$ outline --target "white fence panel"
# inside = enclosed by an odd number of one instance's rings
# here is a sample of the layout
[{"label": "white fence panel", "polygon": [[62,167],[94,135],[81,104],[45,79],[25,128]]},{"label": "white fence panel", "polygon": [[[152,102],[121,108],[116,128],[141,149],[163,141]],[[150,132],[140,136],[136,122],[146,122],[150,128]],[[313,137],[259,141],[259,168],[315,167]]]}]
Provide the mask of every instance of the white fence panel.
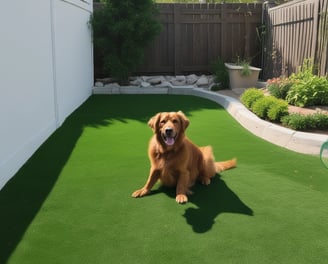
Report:
[{"label": "white fence panel", "polygon": [[0,49],[0,182],[0,190],[6,183],[36,150],[66,118],[73,111],[90,96],[92,88],[93,78],[92,49],[91,32],[87,25],[92,9],[92,1],[70,0],[37,0],[29,1],[11,0],[0,2],[0,34],[1,38]]}]

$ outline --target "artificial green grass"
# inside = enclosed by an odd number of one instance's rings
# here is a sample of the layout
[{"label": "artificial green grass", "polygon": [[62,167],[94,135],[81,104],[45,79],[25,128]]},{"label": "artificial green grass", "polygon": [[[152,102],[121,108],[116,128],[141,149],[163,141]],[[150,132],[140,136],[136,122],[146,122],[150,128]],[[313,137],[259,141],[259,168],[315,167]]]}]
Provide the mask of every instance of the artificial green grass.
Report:
[{"label": "artificial green grass", "polygon": [[[108,96],[93,96],[67,119],[63,126],[54,133],[0,192],[0,263],[142,263],[325,263],[328,258],[328,171],[322,166],[318,157],[295,153],[268,143],[252,135],[238,124],[223,108],[211,101],[191,96],[153,95],[132,96],[128,95],[112,95]],[[136,189],[142,187],[148,175],[149,165],[147,154],[147,145],[153,131],[147,126],[147,120],[157,112],[183,110],[191,122],[187,134],[197,145],[213,145],[217,161],[237,157],[238,168],[221,173],[208,187],[196,185],[188,203],[184,205],[175,204],[174,190],[162,188],[157,184],[150,196],[137,199],[131,198],[131,193]]]}]

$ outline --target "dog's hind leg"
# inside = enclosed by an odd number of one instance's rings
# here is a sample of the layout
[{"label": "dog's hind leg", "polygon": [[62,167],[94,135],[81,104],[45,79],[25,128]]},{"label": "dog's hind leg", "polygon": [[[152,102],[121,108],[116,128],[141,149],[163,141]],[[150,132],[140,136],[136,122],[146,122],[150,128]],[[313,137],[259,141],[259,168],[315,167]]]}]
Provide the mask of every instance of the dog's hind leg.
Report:
[{"label": "dog's hind leg", "polygon": [[215,159],[213,153],[212,147],[210,146],[206,146],[204,147],[200,147],[201,153],[202,151],[203,161],[202,168],[200,174],[200,180],[202,184],[206,185],[210,184],[212,176],[213,177],[214,177],[217,171],[216,172]]}]

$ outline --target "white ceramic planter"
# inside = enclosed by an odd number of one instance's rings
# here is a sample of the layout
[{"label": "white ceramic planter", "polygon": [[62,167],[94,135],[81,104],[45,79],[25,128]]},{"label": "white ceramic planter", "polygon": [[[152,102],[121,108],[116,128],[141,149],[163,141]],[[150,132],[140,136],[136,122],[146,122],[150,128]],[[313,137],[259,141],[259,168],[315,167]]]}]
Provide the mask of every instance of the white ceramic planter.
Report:
[{"label": "white ceramic planter", "polygon": [[237,65],[232,63],[225,63],[225,65],[228,71],[230,88],[232,89],[239,88],[247,88],[254,87],[256,86],[261,69],[256,67],[250,66],[251,74],[248,76],[244,76],[241,74],[242,66]]}]

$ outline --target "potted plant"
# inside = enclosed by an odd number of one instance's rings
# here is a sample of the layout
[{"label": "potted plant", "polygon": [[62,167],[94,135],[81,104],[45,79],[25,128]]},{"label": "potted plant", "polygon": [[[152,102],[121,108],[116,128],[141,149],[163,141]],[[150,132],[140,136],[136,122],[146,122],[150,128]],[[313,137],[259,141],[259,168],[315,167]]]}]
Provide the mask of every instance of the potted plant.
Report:
[{"label": "potted plant", "polygon": [[250,66],[250,62],[247,60],[240,60],[238,56],[238,59],[236,63],[225,63],[225,67],[227,68],[229,76],[229,81],[230,87],[231,89],[238,88],[248,88],[256,86],[261,69],[256,67]]}]

